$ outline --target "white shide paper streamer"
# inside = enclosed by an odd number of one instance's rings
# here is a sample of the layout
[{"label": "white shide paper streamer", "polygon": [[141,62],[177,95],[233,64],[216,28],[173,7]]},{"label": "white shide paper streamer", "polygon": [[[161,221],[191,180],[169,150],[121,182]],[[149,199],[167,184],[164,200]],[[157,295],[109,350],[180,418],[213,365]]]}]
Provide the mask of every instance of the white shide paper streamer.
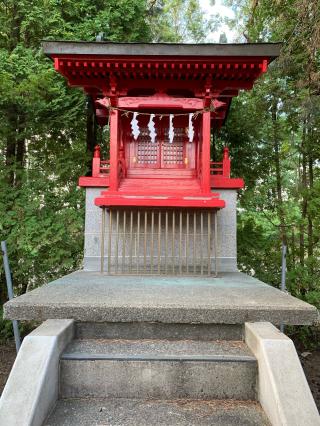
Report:
[{"label": "white shide paper streamer", "polygon": [[189,119],[188,134],[189,142],[193,142],[194,134],[194,129],[192,120],[193,116],[193,113],[190,113],[189,115]]},{"label": "white shide paper streamer", "polygon": [[137,119],[138,113],[136,112],[134,112],[132,121],[131,122],[132,133],[135,141],[136,140],[137,140],[140,133],[139,124]]},{"label": "white shide paper streamer", "polygon": [[174,132],[173,121],[174,115],[172,114],[170,114],[169,119],[169,142],[172,143],[174,138]]},{"label": "white shide paper streamer", "polygon": [[150,117],[150,119],[148,125],[149,132],[150,138],[152,143],[155,143],[156,133],[154,120],[155,114],[151,114]]}]

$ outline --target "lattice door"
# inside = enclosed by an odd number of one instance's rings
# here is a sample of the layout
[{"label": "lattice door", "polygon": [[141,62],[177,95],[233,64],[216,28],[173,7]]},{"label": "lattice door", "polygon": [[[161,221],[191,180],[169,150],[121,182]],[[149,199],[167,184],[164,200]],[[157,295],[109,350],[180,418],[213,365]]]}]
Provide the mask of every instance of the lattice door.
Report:
[{"label": "lattice door", "polygon": [[135,167],[141,167],[156,168],[160,167],[159,148],[159,142],[156,140],[155,142],[151,142],[148,127],[144,127],[140,129],[140,134],[136,143],[136,152],[135,163],[136,161]]},{"label": "lattice door", "polygon": [[181,168],[185,167],[185,155],[184,132],[184,128],[175,128],[174,133],[174,138],[172,143],[170,143],[169,138],[169,133],[167,129],[164,129],[163,136],[164,134],[163,141],[161,147],[161,168]]},{"label": "lattice door", "polygon": [[145,126],[140,126],[140,133],[137,140],[132,142],[134,151],[132,166],[136,168],[162,168],[166,169],[171,168],[185,168],[186,164],[185,160],[186,154],[185,127],[174,127],[174,137],[172,143],[170,143],[169,136],[169,131],[167,127],[164,127],[165,122],[163,125],[157,125],[157,134],[155,142],[151,141],[149,129]]}]

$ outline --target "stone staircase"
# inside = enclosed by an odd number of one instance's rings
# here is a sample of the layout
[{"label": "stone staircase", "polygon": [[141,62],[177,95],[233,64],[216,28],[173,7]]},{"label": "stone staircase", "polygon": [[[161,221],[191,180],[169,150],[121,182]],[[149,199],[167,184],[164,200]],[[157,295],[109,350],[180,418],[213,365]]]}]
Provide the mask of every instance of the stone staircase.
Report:
[{"label": "stone staircase", "polygon": [[256,360],[242,339],[242,326],[144,323],[77,323],[75,339],[67,346],[60,359],[60,395],[57,405],[45,423],[46,426],[101,425],[128,425],[132,426],[167,425],[270,425],[259,404],[256,400],[257,364]]}]

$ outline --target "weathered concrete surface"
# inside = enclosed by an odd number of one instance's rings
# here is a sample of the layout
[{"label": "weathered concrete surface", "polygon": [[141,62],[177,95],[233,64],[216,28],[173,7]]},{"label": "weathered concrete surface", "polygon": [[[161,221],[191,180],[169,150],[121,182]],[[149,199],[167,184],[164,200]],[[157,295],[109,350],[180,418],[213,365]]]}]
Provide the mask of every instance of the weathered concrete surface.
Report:
[{"label": "weathered concrete surface", "polygon": [[176,324],[153,322],[134,322],[130,323],[124,322],[121,323],[117,322],[77,322],[75,325],[75,336],[79,339],[166,339],[170,340],[185,339],[208,341],[209,340],[243,340],[244,330],[244,326],[237,324]]},{"label": "weathered concrete surface", "polygon": [[60,400],[55,410],[43,426],[86,426],[101,425],[124,426],[150,426],[154,425],[161,426],[213,426],[271,426],[259,404],[249,401],[230,401],[222,400],[211,401],[179,400],[170,401],[148,400],[142,400],[119,398],[121,399],[82,399]]},{"label": "weathered concrete surface", "polygon": [[319,318],[316,308],[242,273],[224,273],[218,278],[199,277],[111,276],[93,272],[78,271],[12,300],[4,305],[5,318],[27,320],[36,319],[41,321],[50,318],[72,318],[78,321],[101,322],[148,322],[181,323],[212,323],[241,324],[245,322],[268,321],[277,324],[282,322],[286,324],[311,324]]},{"label": "weathered concrete surface", "polygon": [[189,398],[201,399],[226,398],[249,400],[256,400],[257,361],[242,341],[228,341],[160,340],[125,340],[89,339],[87,340],[76,340],[69,344],[61,358],[60,371],[60,394],[61,398],[94,397],[158,398],[164,399]]},{"label": "weathered concrete surface", "polygon": [[258,390],[259,400],[265,412],[269,418],[273,426],[315,426],[320,425],[320,418],[296,351],[293,342],[270,323],[245,323],[245,338],[246,342],[258,360],[259,377],[258,382]]},{"label": "weathered concrete surface", "polygon": [[8,380],[0,400],[0,426],[41,426],[49,413],[57,401],[59,385],[59,360],[61,353],[73,337],[73,320],[48,320],[25,338],[20,349]]},{"label": "weathered concrete surface", "polygon": [[206,399],[224,398],[250,400],[256,400],[256,383],[257,367],[255,362],[242,362],[232,361],[228,362],[212,361],[189,361],[184,360],[170,361],[157,361],[153,360],[139,361],[128,359],[126,360],[62,360],[60,366],[60,398],[94,397],[145,398],[170,399],[183,398]]},{"label": "weathered concrete surface", "polygon": [[109,359],[130,359],[130,357],[135,357],[132,359],[153,359],[157,360],[162,359],[188,359],[190,360],[201,359],[224,360],[242,361],[245,360],[256,362],[255,358],[244,342],[240,341],[217,341],[213,340],[209,341],[181,340],[147,339],[137,340],[115,339],[75,339],[66,348],[62,356],[63,360],[67,356],[72,359],[73,356],[82,355],[88,357],[98,355],[104,355]]}]

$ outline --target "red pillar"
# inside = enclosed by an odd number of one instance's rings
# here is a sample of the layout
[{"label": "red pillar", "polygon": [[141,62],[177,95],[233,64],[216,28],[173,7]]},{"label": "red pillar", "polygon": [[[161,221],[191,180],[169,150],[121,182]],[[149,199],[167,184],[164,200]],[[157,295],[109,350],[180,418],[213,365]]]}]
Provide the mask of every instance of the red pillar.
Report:
[{"label": "red pillar", "polygon": [[206,193],[210,192],[210,133],[211,135],[210,128],[210,112],[203,112],[202,125],[202,155],[201,162],[202,168],[201,175],[202,177],[201,182],[202,192]]},{"label": "red pillar", "polygon": [[110,113],[110,182],[110,191],[117,191],[119,182],[118,181],[118,138],[119,134],[118,125],[118,116],[119,118],[118,110],[111,110]]},{"label": "red pillar", "polygon": [[95,177],[99,177],[100,175],[100,164],[101,150],[99,145],[96,145],[94,148],[94,153],[92,163],[92,176]]}]

